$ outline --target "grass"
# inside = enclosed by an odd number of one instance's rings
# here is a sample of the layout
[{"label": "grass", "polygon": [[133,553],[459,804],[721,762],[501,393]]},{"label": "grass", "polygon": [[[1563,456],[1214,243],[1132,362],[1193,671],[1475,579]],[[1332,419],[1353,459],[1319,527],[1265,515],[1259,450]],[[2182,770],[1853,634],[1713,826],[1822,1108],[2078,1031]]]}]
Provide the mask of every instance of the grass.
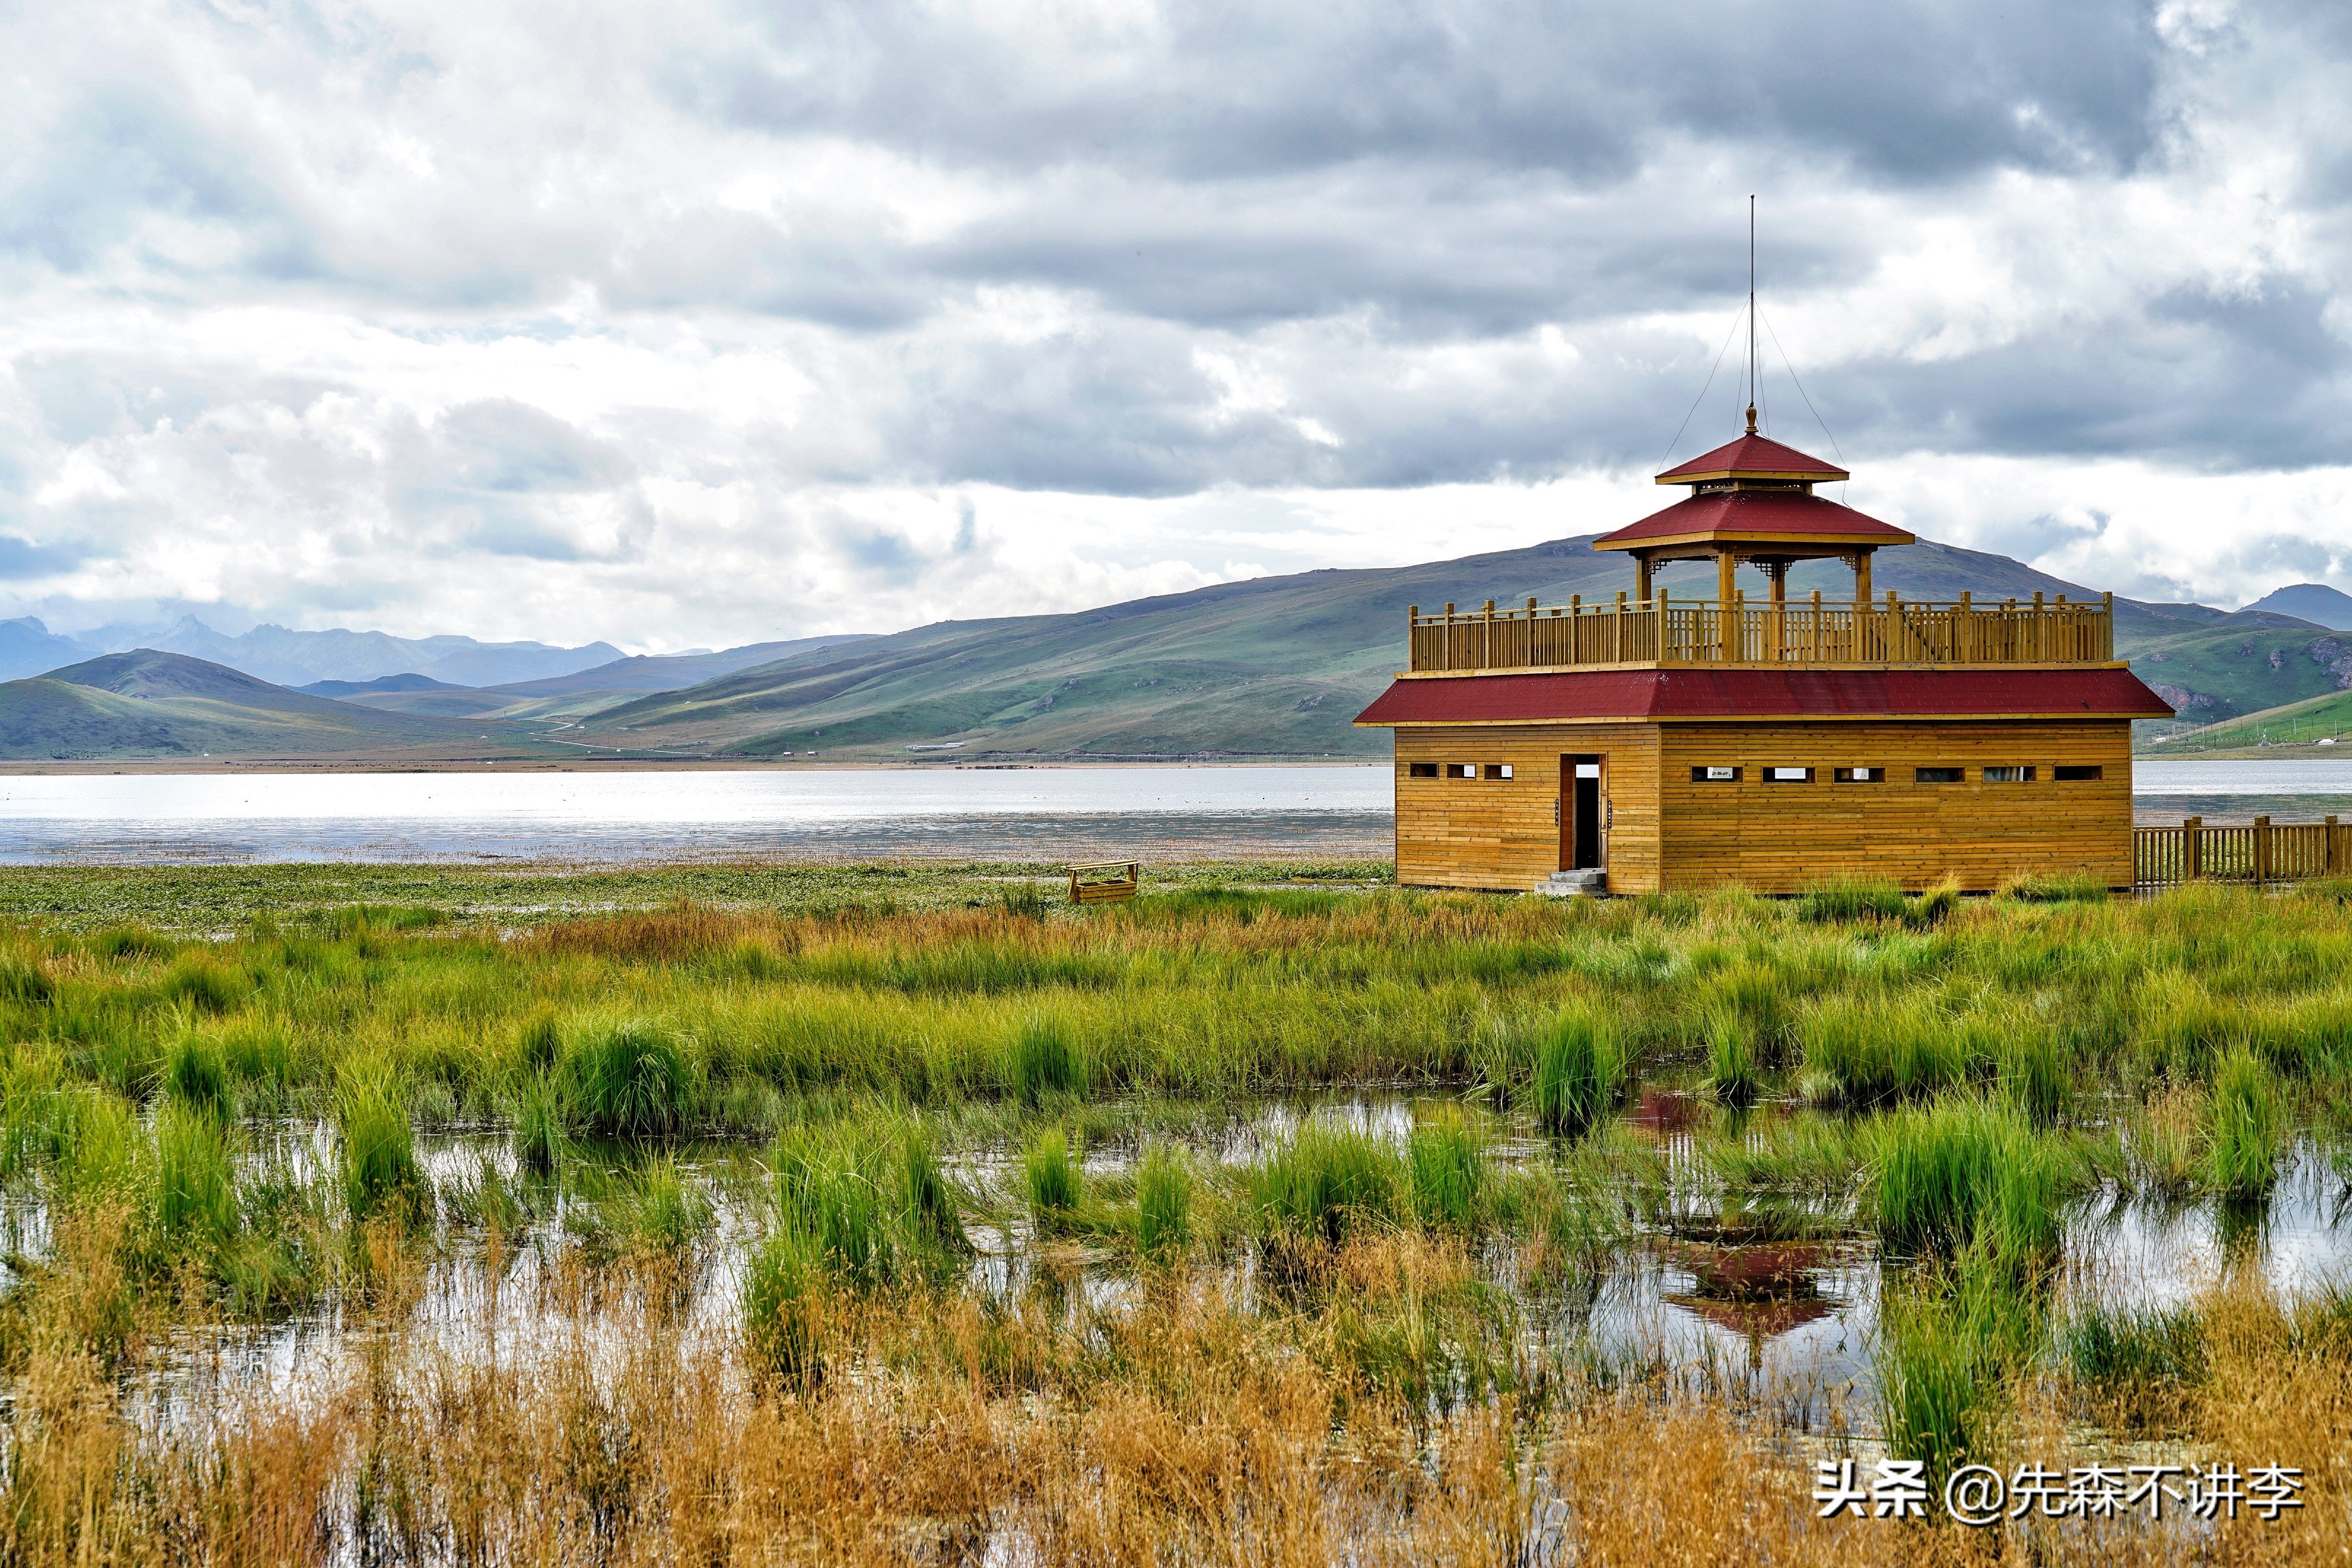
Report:
[{"label": "grass", "polygon": [[349,1214],[364,1220],[384,1212],[410,1207],[421,1196],[422,1185],[404,1091],[396,1068],[382,1058],[352,1058],[344,1062],[335,1093],[334,1108],[343,1197]]},{"label": "grass", "polygon": [[1400,1213],[1399,1160],[1391,1148],[1366,1131],[1310,1121],[1270,1152],[1251,1178],[1251,1195],[1259,1233],[1271,1239],[1293,1245],[1320,1243],[1336,1246],[1363,1230],[1394,1223]]},{"label": "grass", "polygon": [[1955,1255],[1970,1250],[2012,1265],[2031,1265],[2053,1257],[2059,1239],[2063,1169],[2058,1150],[2007,1106],[1964,1098],[1896,1113],[1875,1125],[1869,1142],[1868,1218],[1888,1247],[1906,1251]]},{"label": "grass", "polygon": [[1582,1134],[1614,1105],[1623,1087],[1627,1068],[1619,1035],[1612,1024],[1595,1009],[1579,1006],[1565,1010],[1554,1020],[1537,1045],[1527,1098],[1536,1125],[1545,1132],[1570,1136]]},{"label": "grass", "polygon": [[632,1018],[594,1028],[574,1047],[570,1059],[570,1096],[581,1123],[589,1131],[605,1137],[637,1139],[665,1136],[682,1129],[694,1075],[686,1045],[675,1032],[652,1021]]},{"label": "grass", "polygon": [[2242,1048],[2231,1051],[2215,1064],[2210,1092],[2210,1160],[2213,1188],[2228,1198],[2243,1200],[2266,1194],[2276,1182],[2278,1163],[2284,1143],[2285,1118],[2273,1074],[2261,1059]]},{"label": "grass", "polygon": [[[1951,903],[1844,891],[1782,903],[1719,894],[1572,905],[1171,873],[1131,906],[1083,911],[1003,897],[1004,868],[715,868],[640,877],[251,868],[42,883],[58,909],[1,931],[0,1037],[0,1173],[16,1221],[0,1307],[0,1548],[14,1561],[138,1559],[150,1540],[210,1558],[398,1555],[402,1530],[449,1557],[730,1560],[748,1540],[793,1555],[1115,1559],[1653,1561],[1671,1521],[1766,1562],[1939,1550],[1940,1534],[1835,1535],[1811,1524],[1799,1447],[1870,1440],[1942,1467],[2158,1436],[2190,1452],[2281,1453],[2352,1397],[2352,1308],[2327,1295],[2275,1300],[2242,1273],[2186,1304],[2088,1306],[2059,1290],[2113,1204],[2203,1204],[2249,1231],[2308,1120],[2352,1125],[2352,905],[2199,888],[2142,902],[2034,892]],[[1740,1323],[1756,1346],[1875,1266],[1884,1311],[1853,1404],[1792,1393],[1725,1358],[1612,1340],[1610,1292],[1660,1260],[1700,1281],[1657,1310]],[[181,1370],[293,1311],[328,1338],[299,1400],[257,1385],[231,1409]],[[492,1301],[533,1330],[479,1363],[435,1349]],[[200,1404],[166,1428],[128,1391],[158,1385]],[[2337,1497],[2352,1468],[2323,1450],[2312,1495]],[[2263,1543],[2326,1557],[2325,1532]]]}]

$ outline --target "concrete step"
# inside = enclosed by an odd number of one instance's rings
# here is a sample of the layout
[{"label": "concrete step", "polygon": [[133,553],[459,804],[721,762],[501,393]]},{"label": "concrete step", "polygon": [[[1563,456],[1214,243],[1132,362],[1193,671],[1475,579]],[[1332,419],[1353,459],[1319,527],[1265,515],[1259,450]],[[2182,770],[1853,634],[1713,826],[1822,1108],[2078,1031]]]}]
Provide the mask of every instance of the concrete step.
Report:
[{"label": "concrete step", "polygon": [[1541,895],[1561,897],[1598,897],[1606,895],[1606,871],[1598,868],[1556,871],[1545,881],[1537,885],[1533,890]]}]

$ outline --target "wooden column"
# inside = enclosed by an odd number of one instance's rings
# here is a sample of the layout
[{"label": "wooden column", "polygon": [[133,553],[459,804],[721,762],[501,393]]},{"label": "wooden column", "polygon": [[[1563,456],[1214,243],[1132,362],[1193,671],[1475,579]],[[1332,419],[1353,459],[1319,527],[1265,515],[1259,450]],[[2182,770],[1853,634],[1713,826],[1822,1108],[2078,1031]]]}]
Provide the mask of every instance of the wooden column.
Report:
[{"label": "wooden column", "polygon": [[1718,656],[1727,661],[1746,659],[1744,602],[1744,592],[1735,588],[1726,613],[1726,623]]},{"label": "wooden column", "polygon": [[1649,556],[1643,554],[1636,556],[1637,576],[1636,601],[1646,605],[1653,596],[1653,563]]},{"label": "wooden column", "polygon": [[1717,553],[1718,568],[1718,584],[1717,602],[1719,606],[1728,606],[1734,595],[1737,558],[1727,550],[1719,549]]},{"label": "wooden column", "polygon": [[2338,846],[2338,817],[2329,814],[2324,819],[2323,855],[2323,873],[2333,877],[2340,871],[2342,865]]},{"label": "wooden column", "polygon": [[1866,607],[1871,604],[1873,595],[1872,579],[1872,552],[1865,551],[1857,552],[1853,563],[1854,587],[1854,601],[1858,609]]},{"label": "wooden column", "polygon": [[2254,880],[2258,888],[2272,881],[2273,848],[2270,816],[2257,816],[2253,820]]},{"label": "wooden column", "polygon": [[2201,816],[2191,816],[2184,820],[2182,877],[2184,881],[2199,879],[2202,875]]}]

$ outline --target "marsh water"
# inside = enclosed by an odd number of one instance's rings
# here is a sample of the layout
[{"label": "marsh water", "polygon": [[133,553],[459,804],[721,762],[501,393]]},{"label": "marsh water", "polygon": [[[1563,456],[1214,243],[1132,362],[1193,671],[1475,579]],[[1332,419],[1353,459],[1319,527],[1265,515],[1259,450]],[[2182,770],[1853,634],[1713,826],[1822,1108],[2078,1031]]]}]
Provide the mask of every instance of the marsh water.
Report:
[{"label": "marsh water", "polygon": [[[747,858],[1015,859],[1241,855],[1382,858],[1393,849],[1391,771],[1385,765],[1305,766],[927,767],[550,773],[517,772],[16,775],[0,778],[0,863],[205,864],[284,861],[671,861]],[[2352,758],[2342,762],[2142,761],[2135,765],[2135,796],[2168,812],[2253,813],[2266,796],[2296,812],[2352,811]]]},{"label": "marsh water", "polygon": [[[1475,1256],[1478,1273],[1512,1301],[1524,1354],[1605,1377],[1661,1381],[1759,1406],[1795,1431],[1867,1434],[1874,1429],[1872,1344],[1884,1262],[1866,1233],[1835,1226],[1799,1237],[1758,1238],[1701,1202],[1696,1145],[1731,1115],[1696,1093],[1650,1089],[1622,1113],[1624,1131],[1656,1152],[1665,1173],[1665,1204],[1624,1205],[1627,1233],[1600,1261],[1538,1282],[1523,1277],[1514,1246],[1493,1241]],[[2294,1142],[2272,1196],[2253,1207],[2097,1194],[2069,1207],[2053,1307],[2156,1308],[2185,1304],[2228,1269],[2253,1268],[2286,1297],[2352,1283],[2352,1179],[2307,1137]],[[541,1310],[540,1287],[571,1250],[593,1244],[595,1192],[611,1187],[644,1152],[621,1146],[577,1147],[555,1178],[526,1178],[501,1131],[457,1131],[419,1136],[419,1159],[446,1214],[488,1178],[532,1191],[529,1221],[493,1254],[478,1236],[452,1246],[430,1270],[415,1312],[414,1331],[444,1355],[522,1363],[549,1355],[596,1356],[618,1347],[580,1338],[580,1320]],[[1141,1289],[1133,1264],[1110,1249],[1033,1236],[1020,1213],[1014,1163],[1003,1150],[950,1157],[947,1167],[980,1207],[967,1224],[974,1246],[967,1288],[1001,1300],[1025,1294],[1074,1314],[1117,1307]],[[144,1394],[165,1421],[190,1398],[192,1377],[299,1400],[341,1377],[364,1341],[331,1305],[265,1326],[194,1331],[152,1363]],[[767,1225],[768,1178],[755,1144],[713,1141],[676,1150],[679,1169],[710,1203],[712,1222],[690,1268],[684,1321],[702,1331],[725,1334],[737,1321],[744,1264]],[[1421,1118],[1454,1102],[1443,1093],[1349,1093],[1204,1109],[1182,1138],[1198,1162],[1239,1167],[1257,1160],[1309,1120],[1328,1121],[1402,1143]],[[310,1122],[274,1122],[257,1131],[254,1155],[322,1173],[332,1162],[329,1132]],[[1522,1131],[1499,1137],[1489,1154],[1500,1165],[1557,1158],[1559,1144]],[[39,1250],[43,1215],[22,1199],[7,1210],[10,1250]],[[1134,1157],[1131,1142],[1101,1142],[1084,1160],[1090,1181],[1116,1174]],[[1260,1287],[1246,1247],[1224,1266],[1223,1289],[1245,1308]],[[1779,1120],[1829,1114],[1768,1102],[1729,1122],[1753,1138]]]}]

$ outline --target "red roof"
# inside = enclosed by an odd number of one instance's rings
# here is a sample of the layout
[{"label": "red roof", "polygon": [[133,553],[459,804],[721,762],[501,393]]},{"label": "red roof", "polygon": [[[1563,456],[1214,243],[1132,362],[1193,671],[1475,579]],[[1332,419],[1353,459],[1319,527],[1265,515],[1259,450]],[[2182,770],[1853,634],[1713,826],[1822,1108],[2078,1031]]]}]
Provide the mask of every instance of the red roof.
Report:
[{"label": "red roof", "polygon": [[1649,721],[1717,718],[1862,719],[1893,717],[2169,717],[2174,710],[2127,669],[2114,667],[2069,669],[1845,670],[1744,668],[1678,668],[1399,679],[1354,721],[1360,725],[1443,724],[1597,720]]},{"label": "red roof", "polygon": [[1657,476],[1657,483],[1692,483],[1719,478],[1774,478],[1818,481],[1848,479],[1848,472],[1769,438],[1750,433]]},{"label": "red roof", "polygon": [[1616,549],[1671,540],[1858,541],[1869,546],[1911,544],[1915,535],[1826,499],[1794,491],[1736,490],[1696,495],[1595,541],[1595,549]]}]

